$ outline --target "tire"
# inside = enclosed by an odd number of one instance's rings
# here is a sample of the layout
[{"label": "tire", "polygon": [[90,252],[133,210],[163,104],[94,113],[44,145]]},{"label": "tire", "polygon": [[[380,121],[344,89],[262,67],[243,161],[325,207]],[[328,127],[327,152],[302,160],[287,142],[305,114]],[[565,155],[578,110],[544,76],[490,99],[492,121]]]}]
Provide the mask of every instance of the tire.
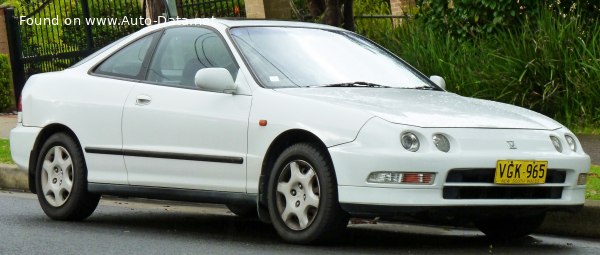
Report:
[{"label": "tire", "polygon": [[36,164],[36,175],[35,180],[38,199],[41,206],[46,215],[53,219],[58,220],[73,221],[82,220],[88,217],[93,213],[99,202],[100,195],[92,194],[87,192],[87,170],[81,148],[75,140],[69,135],[62,133],[55,133],[46,140],[41,148]]},{"label": "tire", "polygon": [[227,204],[227,208],[233,213],[238,216],[244,218],[258,218],[257,206],[238,205],[232,204]]},{"label": "tire", "polygon": [[540,227],[545,217],[545,213],[540,213],[534,215],[519,217],[512,216],[496,217],[475,222],[475,226],[482,232],[491,239],[496,240],[513,240],[525,237],[532,233]]},{"label": "tire", "polygon": [[268,192],[268,208],[272,223],[279,235],[287,242],[301,244],[330,242],[339,235],[348,224],[348,216],[340,207],[337,194],[337,184],[333,169],[326,156],[316,145],[305,143],[300,143],[291,146],[284,150],[275,163],[269,179]]}]

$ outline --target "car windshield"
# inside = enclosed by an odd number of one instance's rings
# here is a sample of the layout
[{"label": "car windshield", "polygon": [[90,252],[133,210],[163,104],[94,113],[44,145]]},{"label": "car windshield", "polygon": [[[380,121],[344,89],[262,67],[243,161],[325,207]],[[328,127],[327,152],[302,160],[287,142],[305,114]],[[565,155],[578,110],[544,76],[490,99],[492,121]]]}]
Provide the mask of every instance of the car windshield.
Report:
[{"label": "car windshield", "polygon": [[270,88],[297,87],[365,87],[390,88],[438,89],[419,73],[385,50],[355,34],[349,32],[307,28],[279,27],[237,27],[230,30],[233,39],[239,49],[244,56],[253,72],[263,86]]}]

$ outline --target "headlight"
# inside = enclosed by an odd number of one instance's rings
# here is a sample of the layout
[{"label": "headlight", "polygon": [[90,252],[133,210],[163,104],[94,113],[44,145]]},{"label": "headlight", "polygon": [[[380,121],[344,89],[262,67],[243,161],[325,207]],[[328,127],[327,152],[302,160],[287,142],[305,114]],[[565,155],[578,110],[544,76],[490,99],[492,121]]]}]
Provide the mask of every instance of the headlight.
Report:
[{"label": "headlight", "polygon": [[418,137],[413,133],[409,132],[406,132],[401,135],[401,143],[404,148],[409,151],[414,152],[415,152],[419,149],[420,145]]},{"label": "headlight", "polygon": [[550,138],[554,146],[558,152],[562,152],[562,145],[559,139],[557,138],[559,137],[554,136],[550,136]]},{"label": "headlight", "polygon": [[575,139],[571,136],[569,135],[565,135],[565,138],[569,146],[569,147],[572,151],[576,151],[577,147],[576,148],[576,143]]},{"label": "headlight", "polygon": [[444,152],[448,152],[450,149],[450,143],[446,136],[445,136],[441,134],[434,134],[432,138],[435,145],[440,151]]}]

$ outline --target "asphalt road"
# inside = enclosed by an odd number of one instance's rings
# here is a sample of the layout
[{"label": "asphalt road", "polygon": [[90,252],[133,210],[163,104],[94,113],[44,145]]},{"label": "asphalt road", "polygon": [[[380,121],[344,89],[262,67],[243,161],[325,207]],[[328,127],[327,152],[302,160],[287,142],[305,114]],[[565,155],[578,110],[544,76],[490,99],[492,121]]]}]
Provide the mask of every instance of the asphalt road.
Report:
[{"label": "asphalt road", "polygon": [[30,194],[0,191],[0,254],[166,254],[343,254],[491,254],[598,254],[600,250],[600,240],[575,239],[536,235],[514,243],[493,244],[477,231],[392,224],[363,224],[351,225],[346,233],[341,236],[338,244],[326,246],[301,246],[282,243],[272,228],[255,220],[237,218],[221,206],[200,206],[188,204],[164,204],[125,200],[103,199],[100,206],[92,216],[83,222],[60,222],[51,220],[44,215],[34,195]]}]

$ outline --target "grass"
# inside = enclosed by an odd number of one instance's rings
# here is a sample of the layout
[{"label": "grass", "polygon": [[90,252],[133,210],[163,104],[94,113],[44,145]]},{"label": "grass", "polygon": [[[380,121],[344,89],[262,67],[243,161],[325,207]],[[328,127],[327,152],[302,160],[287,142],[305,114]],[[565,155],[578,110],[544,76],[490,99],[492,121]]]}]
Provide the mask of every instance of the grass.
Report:
[{"label": "grass", "polygon": [[590,170],[588,177],[586,195],[586,199],[600,200],[600,166],[595,166],[593,165]]},{"label": "grass", "polygon": [[11,164],[13,164],[12,158],[11,156],[9,140],[7,139],[0,139],[0,163]]}]

